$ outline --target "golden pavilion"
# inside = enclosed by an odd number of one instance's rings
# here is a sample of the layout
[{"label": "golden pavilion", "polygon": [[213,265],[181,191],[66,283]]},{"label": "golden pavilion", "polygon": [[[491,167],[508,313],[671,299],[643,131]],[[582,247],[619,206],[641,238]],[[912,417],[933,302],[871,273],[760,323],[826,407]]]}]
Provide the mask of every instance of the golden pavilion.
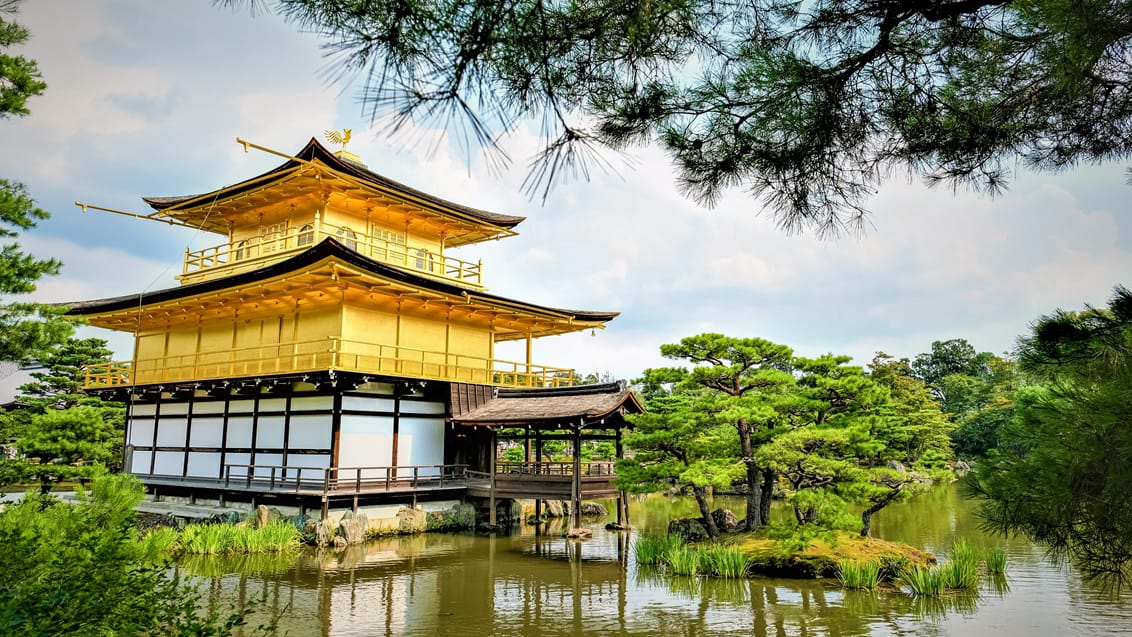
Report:
[{"label": "golden pavilion", "polygon": [[[333,152],[314,139],[292,156],[239,140],[243,145],[283,156],[282,165],[229,187],[196,195],[144,198],[154,212],[139,216],[216,234],[216,246],[185,252],[178,286],[114,298],[72,303],[70,313],[95,326],[132,333],[136,341],[132,360],[88,370],[86,390],[128,403],[125,469],[139,476],[154,494],[226,502],[270,502],[328,513],[376,503],[483,498],[581,499],[618,496],[611,462],[581,462],[582,440],[614,440],[619,454],[623,415],[642,409],[623,383],[577,386],[574,370],[534,362],[533,342],[540,337],[601,328],[619,313],[554,308],[488,293],[482,263],[457,257],[459,247],[513,236],[524,218],[471,208],[416,190],[371,171],[346,149]],[[570,460],[550,463],[541,451],[543,439],[573,442]],[[509,464],[497,461],[503,438],[524,444],[526,462]],[[524,341],[524,360],[499,360],[495,355],[497,342]]]}]

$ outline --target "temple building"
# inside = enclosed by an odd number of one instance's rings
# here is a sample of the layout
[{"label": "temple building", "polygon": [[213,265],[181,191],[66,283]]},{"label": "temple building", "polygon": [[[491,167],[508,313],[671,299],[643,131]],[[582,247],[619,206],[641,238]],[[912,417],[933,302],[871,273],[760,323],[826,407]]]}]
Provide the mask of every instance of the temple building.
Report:
[{"label": "temple building", "polygon": [[[220,235],[217,246],[185,252],[179,286],[114,298],[72,303],[70,312],[96,326],[134,334],[133,359],[87,371],[86,390],[128,403],[125,466],[159,496],[294,506],[323,514],[369,506],[487,498],[494,523],[496,498],[582,499],[617,497],[611,462],[581,462],[584,441],[610,440],[620,454],[624,414],[642,410],[623,383],[577,386],[574,370],[534,362],[533,341],[542,337],[601,328],[618,313],[564,309],[507,298],[486,291],[483,265],[454,255],[461,246],[510,237],[524,218],[485,211],[447,201],[380,176],[343,148],[333,153],[314,139],[292,156],[239,140],[243,145],[283,156],[280,166],[229,187],[197,195],[145,198],[155,212],[138,216]],[[524,462],[503,463],[497,458],[501,438],[522,444]],[[523,361],[496,359],[496,344],[507,340],[525,343]],[[541,450],[545,441],[565,441],[571,460],[553,463]]]}]

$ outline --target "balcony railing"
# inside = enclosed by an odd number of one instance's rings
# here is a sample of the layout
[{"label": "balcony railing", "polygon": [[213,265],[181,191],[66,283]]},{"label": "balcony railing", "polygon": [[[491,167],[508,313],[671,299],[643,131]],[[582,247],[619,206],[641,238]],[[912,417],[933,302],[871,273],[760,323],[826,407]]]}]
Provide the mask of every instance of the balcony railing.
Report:
[{"label": "balcony railing", "polygon": [[316,223],[238,241],[225,243],[196,251],[186,251],[181,281],[192,282],[216,273],[233,274],[260,268],[267,262],[287,254],[302,251],[328,237],[335,239],[354,251],[378,261],[410,270],[423,275],[476,288],[482,288],[482,262],[471,262],[404,245],[404,243],[364,234],[348,228]]},{"label": "balcony railing", "polygon": [[87,368],[84,385],[88,389],[248,377],[252,376],[337,370],[388,376],[514,387],[554,387],[573,384],[574,370],[519,362],[424,350],[400,346],[375,344],[331,338],[321,340],[233,349],[220,352],[199,353],[138,360],[134,363],[116,362]]}]

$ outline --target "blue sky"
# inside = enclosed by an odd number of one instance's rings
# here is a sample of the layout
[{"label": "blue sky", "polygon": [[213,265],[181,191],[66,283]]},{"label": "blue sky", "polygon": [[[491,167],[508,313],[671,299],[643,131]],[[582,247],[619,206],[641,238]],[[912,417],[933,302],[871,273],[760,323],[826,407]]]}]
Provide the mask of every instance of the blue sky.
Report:
[{"label": "blue sky", "polygon": [[[276,157],[243,151],[235,137],[291,152],[328,128],[353,128],[351,147],[375,171],[445,198],[485,209],[527,216],[518,237],[458,250],[456,257],[485,260],[485,280],[494,293],[555,306],[623,312],[604,332],[552,337],[535,343],[536,362],[634,378],[645,367],[663,365],[658,346],[704,330],[765,338],[790,345],[800,354],[847,353],[864,365],[878,349],[902,357],[926,351],[933,340],[963,337],[979,349],[1003,353],[1040,314],[1106,302],[1115,283],[1132,284],[1132,188],[1125,184],[1124,165],[1083,166],[1059,175],[1018,174],[1008,194],[994,199],[968,192],[926,188],[915,180],[893,179],[869,203],[872,227],[866,236],[823,241],[811,235],[786,236],[741,192],[732,193],[708,211],[678,195],[669,162],[654,148],[637,149],[628,163],[611,153],[617,172],[559,186],[545,202],[528,200],[519,188],[538,142],[535,125],[519,129],[506,144],[514,165],[500,176],[455,151],[440,131],[419,129],[391,139],[374,131],[363,115],[356,84],[329,83],[318,40],[271,15],[223,10],[207,2],[34,0],[24,2],[18,17],[34,37],[20,52],[38,60],[49,90],[30,102],[30,117],[0,121],[0,176],[25,182],[52,218],[19,240],[34,253],[64,260],[63,275],[42,283],[36,297],[54,302],[99,298],[175,286],[183,252],[220,243],[220,237],[76,208],[75,200],[136,212],[148,212],[139,197],[196,193],[239,181],[279,163]],[[111,341],[121,358],[130,356],[130,337],[88,328]],[[521,358],[522,352],[500,349],[500,357]]]}]

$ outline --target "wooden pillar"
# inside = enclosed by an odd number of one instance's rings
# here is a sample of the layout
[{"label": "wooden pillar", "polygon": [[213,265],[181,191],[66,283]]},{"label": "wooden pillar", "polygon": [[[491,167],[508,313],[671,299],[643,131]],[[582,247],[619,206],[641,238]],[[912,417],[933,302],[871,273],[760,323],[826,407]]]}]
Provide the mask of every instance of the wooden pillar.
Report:
[{"label": "wooden pillar", "polygon": [[540,535],[542,526],[542,500],[537,498],[535,500],[535,527],[536,535]]},{"label": "wooden pillar", "polygon": [[490,429],[490,457],[489,464],[490,480],[489,503],[489,525],[493,526],[497,524],[495,492],[496,494],[496,460],[497,448],[496,433],[495,429]]},{"label": "wooden pillar", "polygon": [[[619,490],[617,500],[617,525],[624,527],[628,525],[627,514],[627,505],[626,494],[624,490]],[[623,459],[622,429],[619,427],[615,429],[615,460]]]},{"label": "wooden pillar", "polygon": [[574,426],[573,445],[574,443],[573,458],[572,497],[571,502],[570,519],[571,529],[580,527],[581,481],[581,465],[580,450],[581,436],[581,424]]}]

